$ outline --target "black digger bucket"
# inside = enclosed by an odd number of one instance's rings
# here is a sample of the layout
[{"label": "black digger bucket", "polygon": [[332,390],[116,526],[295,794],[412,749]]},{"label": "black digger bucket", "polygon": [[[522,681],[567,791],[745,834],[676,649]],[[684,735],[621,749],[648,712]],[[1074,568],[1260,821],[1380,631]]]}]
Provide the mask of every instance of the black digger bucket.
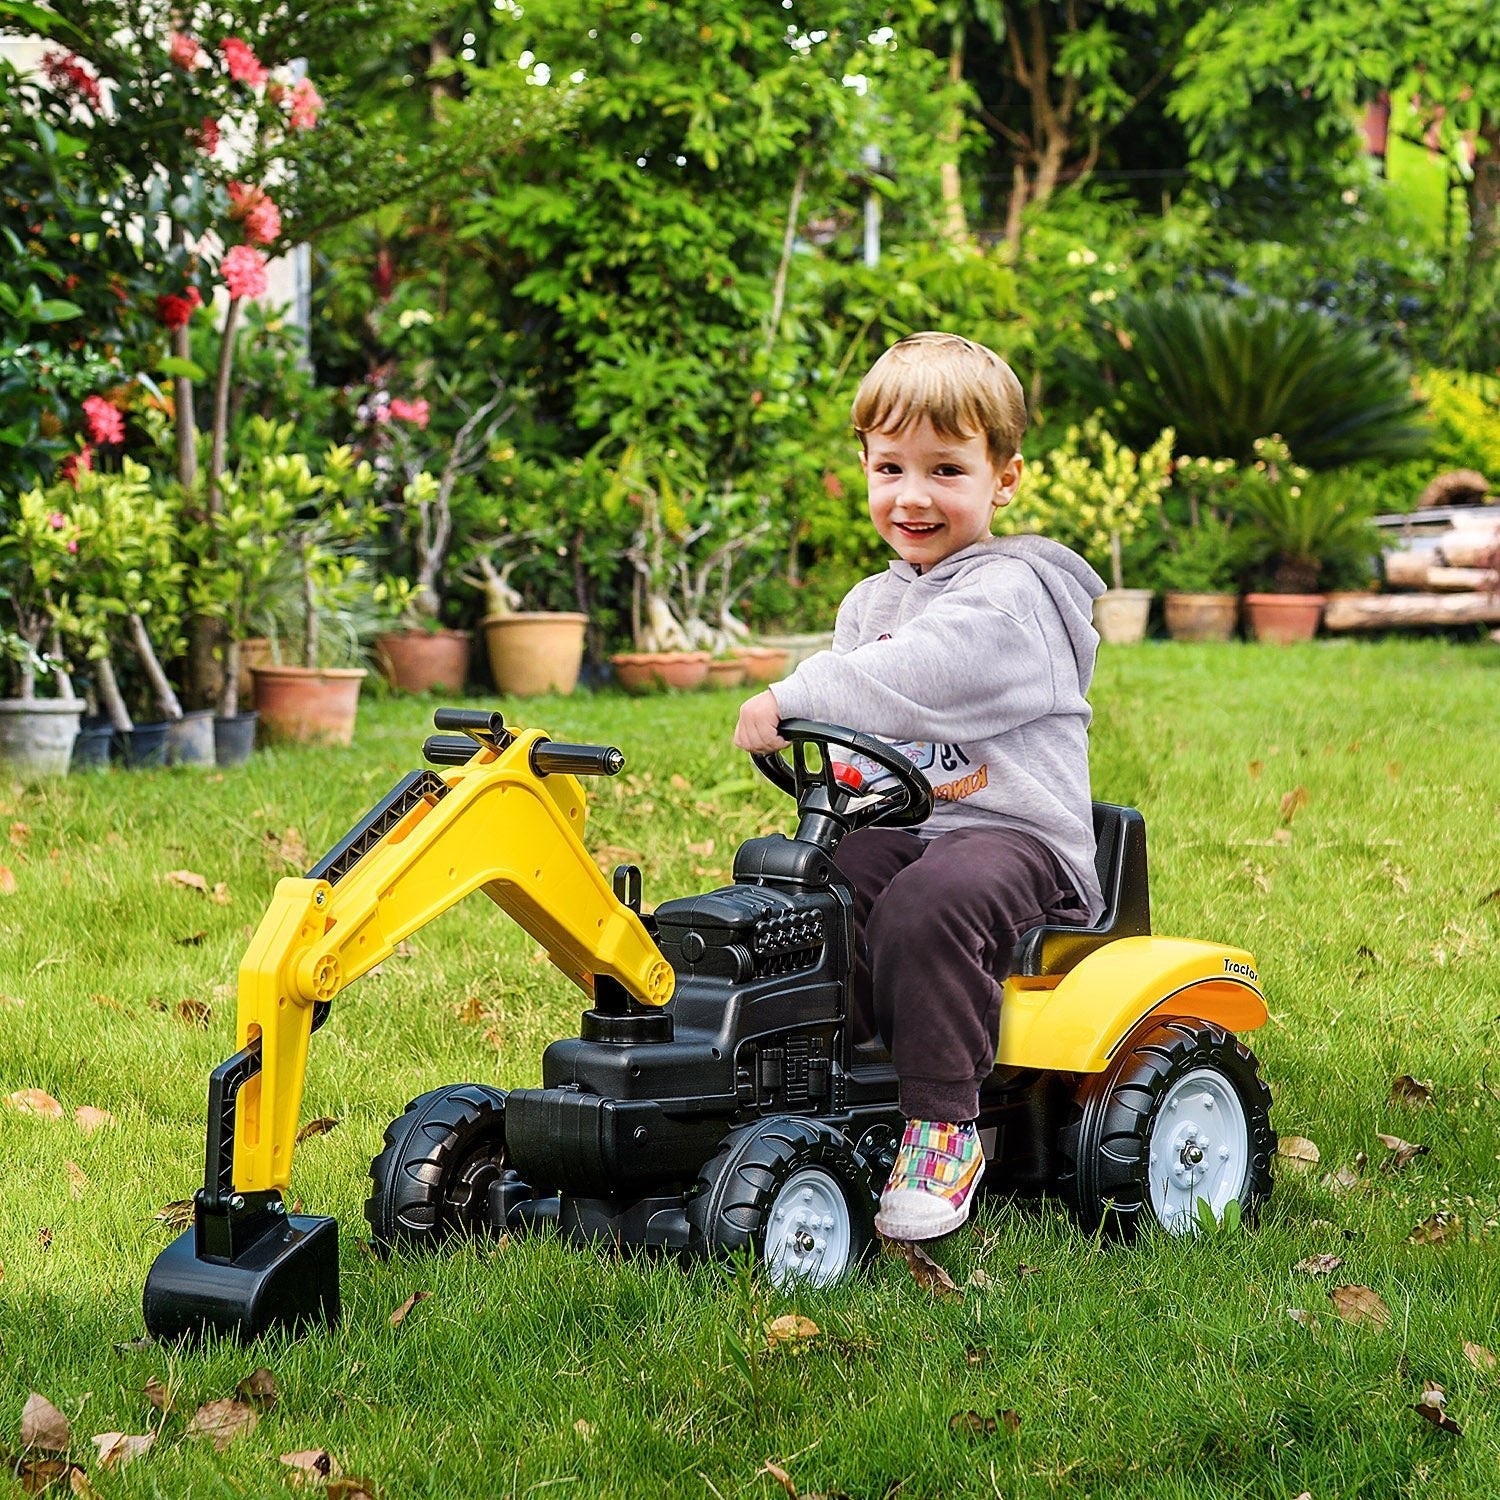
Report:
[{"label": "black digger bucket", "polygon": [[210,1078],[206,1180],[194,1199],[194,1224],[157,1255],[145,1283],[143,1304],[146,1326],[155,1339],[169,1341],[216,1332],[248,1341],[272,1329],[337,1324],[340,1314],[336,1220],[324,1216],[287,1215],[279,1192],[237,1193],[232,1184],[235,1099],[241,1086],[260,1069],[259,1039],[216,1069]]}]

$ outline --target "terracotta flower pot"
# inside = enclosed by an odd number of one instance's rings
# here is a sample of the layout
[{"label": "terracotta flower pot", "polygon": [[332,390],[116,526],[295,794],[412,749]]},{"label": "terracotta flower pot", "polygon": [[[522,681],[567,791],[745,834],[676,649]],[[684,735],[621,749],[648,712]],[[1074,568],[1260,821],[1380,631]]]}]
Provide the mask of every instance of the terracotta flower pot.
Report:
[{"label": "terracotta flower pot", "polygon": [[1154,591],[1139,589],[1109,589],[1093,601],[1093,624],[1104,642],[1114,644],[1135,644],[1144,640]]},{"label": "terracotta flower pot", "polygon": [[651,670],[664,687],[680,690],[690,690],[702,686],[707,680],[712,659],[710,653],[702,651],[687,651],[656,654]]},{"label": "terracotta flower pot", "polygon": [[347,746],[352,743],[360,686],[367,673],[364,669],[314,669],[282,665],[255,667],[252,671],[255,687],[255,703],[266,738]]},{"label": "terracotta flower pot", "polygon": [[387,681],[397,690],[412,693],[424,693],[437,689],[452,696],[462,692],[467,680],[470,646],[470,635],[464,631],[416,629],[382,634],[375,641],[376,658]]},{"label": "terracotta flower pot", "polygon": [[777,681],[786,674],[789,651],[784,647],[759,646],[742,648],[733,653],[735,658],[744,662],[748,681],[762,684]]},{"label": "terracotta flower pot", "polygon": [[746,681],[747,671],[744,661],[733,658],[726,658],[710,661],[708,671],[708,684],[716,688],[733,688],[741,685]]},{"label": "terracotta flower pot", "polygon": [[482,622],[493,680],[500,693],[515,696],[532,696],[546,693],[571,694],[576,687],[584,650],[585,614],[572,612],[525,612],[486,616]]},{"label": "terracotta flower pot", "polygon": [[1326,601],[1323,594],[1293,594],[1249,593],[1244,598],[1245,615],[1251,634],[1259,641],[1281,644],[1310,640],[1316,635]]},{"label": "terracotta flower pot", "polygon": [[1166,626],[1171,640],[1183,642],[1224,642],[1232,638],[1238,618],[1239,600],[1237,595],[1230,593],[1172,592],[1166,593],[1164,608]]},{"label": "terracotta flower pot", "polygon": [[618,653],[611,656],[610,661],[618,685],[627,693],[638,695],[657,690],[659,684],[653,670],[654,653]]}]

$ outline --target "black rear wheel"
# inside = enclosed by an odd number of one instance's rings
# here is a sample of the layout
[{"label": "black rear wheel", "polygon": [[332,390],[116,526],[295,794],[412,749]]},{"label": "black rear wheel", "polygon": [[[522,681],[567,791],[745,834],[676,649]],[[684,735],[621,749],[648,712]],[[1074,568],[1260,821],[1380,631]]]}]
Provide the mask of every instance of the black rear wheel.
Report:
[{"label": "black rear wheel", "polygon": [[372,1191],[364,1209],[378,1250],[435,1248],[454,1234],[477,1235],[491,1230],[487,1212],[489,1186],[510,1170],[504,1130],[505,1091],[484,1085],[463,1084],[436,1089],[411,1101],[405,1113],[386,1127],[384,1148],[371,1164]]},{"label": "black rear wheel", "polygon": [[1253,1054],[1228,1031],[1203,1020],[1172,1018],[1149,1026],[1127,1041],[1113,1065],[1103,1073],[1085,1078],[1075,1098],[1074,1120],[1061,1132],[1062,1188],[1083,1228],[1129,1239],[1152,1223],[1172,1234],[1194,1233],[1205,1204],[1218,1220],[1232,1201],[1246,1222],[1252,1220],[1271,1192],[1276,1135],[1269,1118],[1271,1099]]},{"label": "black rear wheel", "polygon": [[876,1199],[867,1165],[841,1133],[828,1125],[802,1117],[780,1116],[759,1121],[734,1131],[700,1174],[698,1191],[687,1206],[690,1251],[720,1256],[750,1245],[777,1285],[800,1281],[813,1286],[829,1285],[854,1269],[873,1249]]}]

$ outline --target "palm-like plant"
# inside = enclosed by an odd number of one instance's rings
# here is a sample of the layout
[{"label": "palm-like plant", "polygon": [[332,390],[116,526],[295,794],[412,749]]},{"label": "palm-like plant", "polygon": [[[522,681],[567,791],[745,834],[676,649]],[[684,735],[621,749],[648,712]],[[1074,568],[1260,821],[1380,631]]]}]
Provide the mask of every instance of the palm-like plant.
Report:
[{"label": "palm-like plant", "polygon": [[1229,300],[1205,293],[1166,292],[1118,301],[1100,338],[1101,360],[1120,408],[1119,429],[1127,440],[1144,444],[1166,427],[1175,428],[1180,451],[1249,462],[1257,439],[1279,432],[1301,462],[1316,470],[1366,459],[1403,459],[1419,454],[1429,441],[1405,362],[1356,328],[1341,324],[1322,311],[1269,301]]}]

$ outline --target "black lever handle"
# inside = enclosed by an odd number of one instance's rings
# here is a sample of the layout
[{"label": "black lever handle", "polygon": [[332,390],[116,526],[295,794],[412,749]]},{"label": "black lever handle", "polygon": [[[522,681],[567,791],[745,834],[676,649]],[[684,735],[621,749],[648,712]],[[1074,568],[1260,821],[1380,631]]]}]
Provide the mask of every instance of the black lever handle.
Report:
[{"label": "black lever handle", "polygon": [[540,776],[557,773],[584,776],[596,775],[611,776],[618,774],[624,768],[625,760],[623,752],[616,747],[584,744],[570,744],[538,739],[532,747],[530,754],[531,769]]},{"label": "black lever handle", "polygon": [[422,749],[423,757],[432,764],[464,765],[485,746],[465,734],[453,735],[432,735],[425,740]]},{"label": "black lever handle", "polygon": [[434,727],[440,730],[477,731],[493,736],[499,736],[505,731],[504,716],[498,711],[475,710],[449,707],[441,707],[434,712]]}]

